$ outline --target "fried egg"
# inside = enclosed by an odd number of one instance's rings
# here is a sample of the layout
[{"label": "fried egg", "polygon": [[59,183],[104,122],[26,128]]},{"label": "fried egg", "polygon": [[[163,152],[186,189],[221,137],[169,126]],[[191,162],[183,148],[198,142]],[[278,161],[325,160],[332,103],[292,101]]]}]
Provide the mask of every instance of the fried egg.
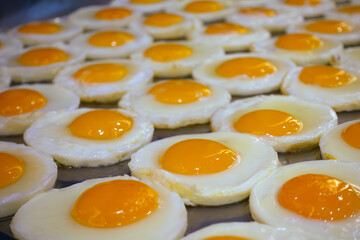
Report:
[{"label": "fried egg", "polygon": [[235,6],[238,7],[242,8],[245,7],[254,7],[263,6],[266,2],[266,0],[238,0],[234,2]]},{"label": "fried egg", "polygon": [[231,98],[230,94],[223,88],[218,86],[205,85],[194,81],[179,79],[177,80],[168,80],[159,82],[136,89],[127,92],[119,102],[119,106],[135,112],[150,120],[156,128],[176,128],[193,124],[200,124],[209,122],[211,115],[219,108],[229,103]]},{"label": "fried egg", "polygon": [[233,54],[215,59],[205,61],[194,69],[192,74],[197,81],[224,87],[233,95],[238,95],[245,96],[270,92],[274,91],[279,89],[283,79],[289,71],[295,68],[295,64],[291,61],[284,58],[271,55],[261,54]]},{"label": "fried egg", "polygon": [[0,90],[5,88],[9,87],[9,86],[11,82],[11,78],[9,74],[7,73],[6,68],[2,67],[0,67]]},{"label": "fried egg", "polygon": [[206,133],[204,134],[198,134],[174,136],[151,143],[143,148],[133,155],[129,164],[132,175],[139,178],[157,182],[169,189],[178,193],[187,205],[201,205],[214,206],[228,204],[240,201],[248,197],[251,187],[263,178],[279,165],[277,154],[270,146],[258,139],[247,134],[221,133]]},{"label": "fried egg", "polygon": [[148,47],[141,50],[131,55],[131,59],[141,61],[145,65],[150,66],[154,71],[155,77],[169,78],[176,77],[184,77],[190,75],[194,67],[207,59],[223,56],[225,51],[219,46],[204,42],[200,43],[192,41],[174,41],[170,42],[160,42],[154,43]]},{"label": "fried egg", "polygon": [[310,149],[316,147],[324,131],[337,125],[337,115],[329,106],[322,104],[305,101],[295,97],[289,96],[269,95],[271,96],[257,96],[235,101],[228,105],[216,111],[211,120],[211,126],[214,131],[226,132],[247,133],[257,137],[272,146],[278,152],[290,152]]},{"label": "fried egg", "polygon": [[72,239],[82,240],[117,239],[143,240],[145,235],[147,240],[157,240],[161,239],[176,240],[184,235],[187,224],[187,214],[183,203],[178,195],[167,190],[160,186],[144,181],[140,181],[133,177],[125,176],[92,179],[61,189],[55,189],[38,195],[21,207],[14,216],[11,223],[11,230],[16,238],[25,240]]},{"label": "fried egg", "polygon": [[133,8],[133,9],[142,13],[152,13],[164,11],[167,7],[171,6],[175,1],[171,0],[113,0],[111,4],[111,5],[116,6],[129,6]]},{"label": "fried egg", "polygon": [[343,49],[343,45],[339,42],[332,40],[315,36],[316,35],[305,33],[289,33],[291,34],[286,34],[261,42],[255,44],[251,46],[252,51],[263,53],[273,54],[287,58],[293,61],[299,65],[326,64],[330,62],[333,58],[341,53]]},{"label": "fried egg", "polygon": [[360,47],[355,47],[353,48],[348,48],[343,51],[337,56],[333,58],[333,63],[338,64],[339,64],[342,66],[346,66],[356,69],[354,70],[358,70],[360,66]]},{"label": "fried egg", "polygon": [[152,43],[152,38],[148,35],[144,33],[139,31],[129,30],[123,30],[114,28],[112,29],[103,29],[92,32],[89,32],[79,36],[71,40],[70,45],[71,46],[78,49],[82,49],[85,53],[88,59],[97,59],[127,57],[135,51],[148,45]]},{"label": "fried egg", "polygon": [[338,19],[347,19],[351,21],[358,22],[360,21],[360,1],[355,1],[351,3],[353,4],[341,6],[327,13],[325,13],[325,15],[327,18]]},{"label": "fried egg", "polygon": [[26,128],[45,113],[50,111],[53,112],[78,108],[80,102],[79,97],[74,94],[70,91],[60,86],[56,86],[47,84],[33,84],[31,85],[20,85],[0,90],[0,136],[13,135],[22,134]]},{"label": "fried egg", "polygon": [[360,109],[360,71],[355,71],[345,67],[340,68],[326,65],[311,65],[313,66],[299,67],[295,70],[291,71],[285,78],[281,88],[283,93],[287,94],[312,102],[319,102],[330,106],[336,111],[351,111]]},{"label": "fried egg", "polygon": [[3,57],[9,54],[11,54],[15,51],[18,51],[22,49],[23,47],[23,45],[21,41],[15,37],[10,36],[8,35],[0,34],[0,56]]},{"label": "fried egg", "polygon": [[232,22],[220,22],[205,26],[196,31],[191,32],[188,36],[188,39],[193,40],[199,42],[208,42],[217,45],[221,46],[227,52],[248,50],[251,44],[252,44],[266,40],[270,38],[270,33],[262,28],[250,27]]},{"label": "fried egg", "polygon": [[48,113],[30,126],[24,133],[24,140],[26,144],[49,154],[61,164],[74,167],[92,167],[103,166],[113,164],[125,159],[129,159],[131,154],[144,145],[151,141],[154,129],[152,124],[147,120],[131,112],[119,109],[98,109],[82,108],[76,110],[66,111],[59,113]]},{"label": "fried egg", "polygon": [[291,12],[296,12],[300,14],[304,17],[307,18],[323,16],[325,13],[335,9],[335,3],[331,0],[277,0],[271,3],[271,7],[280,11]]},{"label": "fried egg", "polygon": [[0,218],[14,214],[19,207],[25,203],[36,194],[49,190],[54,186],[57,176],[57,167],[51,156],[21,144],[17,144],[8,142],[0,142],[0,181]]},{"label": "fried egg", "polygon": [[324,239],[357,239],[360,234],[360,178],[359,174],[360,168],[360,164],[330,160],[321,160],[297,163],[278,168],[252,188],[249,201],[251,214],[253,218],[257,221],[281,228],[296,227],[315,236],[320,236]]},{"label": "fried egg", "polygon": [[153,71],[150,67],[143,66],[140,62],[127,60],[98,60],[66,67],[57,74],[53,81],[55,84],[63,86],[69,89],[78,95],[82,101],[89,102],[95,101],[98,102],[110,102],[119,100],[123,94],[131,89],[145,84],[151,81],[153,77]]}]

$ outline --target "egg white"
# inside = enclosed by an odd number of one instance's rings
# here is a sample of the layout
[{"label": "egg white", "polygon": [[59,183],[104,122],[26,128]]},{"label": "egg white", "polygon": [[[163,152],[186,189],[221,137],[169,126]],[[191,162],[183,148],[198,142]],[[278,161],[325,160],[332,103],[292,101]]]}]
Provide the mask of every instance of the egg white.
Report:
[{"label": "egg white", "polygon": [[9,74],[7,73],[6,68],[2,67],[0,67],[0,90],[5,88],[9,87],[9,86],[11,82],[11,78]]},{"label": "egg white", "polygon": [[235,6],[238,7],[252,7],[261,6],[265,4],[266,4],[267,1],[265,0],[236,0],[238,1],[234,1]]},{"label": "egg white", "polygon": [[353,48],[348,48],[343,51],[339,54],[333,58],[333,63],[341,66],[353,68],[353,69],[358,70],[360,67],[360,47],[351,47]]},{"label": "egg white", "polygon": [[320,4],[313,6],[307,4],[302,6],[295,6],[289,5],[284,3],[284,0],[275,0],[271,5],[274,9],[278,9],[279,11],[292,12],[296,12],[300,14],[304,17],[307,18],[323,16],[325,13],[335,9],[336,5],[335,4],[332,0],[321,0]]},{"label": "egg white", "polygon": [[127,7],[128,6],[133,8],[133,9],[142,13],[147,13],[145,14],[151,13],[164,11],[167,8],[173,4],[174,4],[175,0],[164,0],[159,2],[144,4],[137,3],[133,3],[129,0],[113,0],[111,3],[112,6],[123,6]]},{"label": "egg white", "polygon": [[[2,46],[0,48],[0,55],[2,58],[8,55],[10,54],[11,55],[14,51],[18,51],[22,49],[23,48],[23,44],[22,43],[18,38],[11,36],[3,34],[0,34],[0,41],[2,44]],[[3,58],[1,61],[2,64]]]},{"label": "egg white", "polygon": [[360,5],[360,1],[356,0],[358,1],[350,1],[350,4],[342,5],[340,5],[335,9],[324,14],[326,18],[341,19],[347,19],[351,21],[358,22],[360,21],[360,14],[351,14],[338,11],[343,7],[345,7],[355,5]]}]

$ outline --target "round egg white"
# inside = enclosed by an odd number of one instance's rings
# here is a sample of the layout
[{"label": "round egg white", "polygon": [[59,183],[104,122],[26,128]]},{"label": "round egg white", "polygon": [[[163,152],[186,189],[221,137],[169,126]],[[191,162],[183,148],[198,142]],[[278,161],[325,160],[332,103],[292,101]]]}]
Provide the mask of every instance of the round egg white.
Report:
[{"label": "round egg white", "polygon": [[[225,87],[232,95],[236,95],[245,96],[264,93],[271,92],[279,89],[283,79],[289,71],[295,68],[295,64],[290,60],[280,57],[271,55],[250,53],[251,54],[233,54],[218,58],[204,61],[201,65],[199,65],[194,69],[192,74],[196,80],[203,83]],[[236,58],[240,58],[243,57],[257,57],[262,58],[268,61],[276,67],[276,72],[272,74],[263,77],[251,78],[247,75],[241,75],[230,78],[223,77],[217,74],[216,70],[218,66],[226,61]]]},{"label": "round egg white", "polygon": [[[53,80],[54,84],[62,86],[72,91],[80,97],[82,101],[89,102],[95,101],[98,102],[110,102],[119,100],[125,93],[131,89],[141,86],[151,81],[153,77],[153,70],[147,66],[143,66],[140,62],[127,60],[98,60],[66,67],[59,72]],[[124,77],[114,82],[94,83],[83,83],[74,78],[74,74],[81,69],[96,64],[105,64],[103,63],[118,64],[126,67],[127,72]]]},{"label": "round egg white", "polygon": [[29,147],[22,144],[18,144],[7,142],[0,142],[0,152],[10,154],[22,160],[25,166],[25,169],[22,176],[17,181],[6,187],[0,189],[0,218],[12,215],[16,212],[18,208],[38,193],[46,191],[50,189],[54,186],[57,176],[57,166],[51,157],[51,156]]},{"label": "round egg white", "polygon": [[84,108],[74,110],[58,113],[48,113],[31,125],[24,133],[24,140],[26,144],[49,154],[60,163],[67,166],[78,167],[94,167],[114,164],[123,160],[129,159],[131,154],[144,145],[151,141],[154,129],[152,124],[147,120],[128,111],[116,109],[121,113],[132,118],[133,122],[132,128],[118,138],[103,140],[95,140],[78,137],[71,134],[68,125],[77,117],[85,113],[96,109]]},{"label": "round egg white", "polygon": [[[23,44],[22,43],[18,38],[11,36],[3,34],[0,34],[0,41],[2,45],[0,48],[0,55],[2,58],[10,54],[10,56],[13,52],[21,50],[23,48]],[[1,63],[3,62],[3,58],[0,62]]]},{"label": "round egg white", "polygon": [[271,3],[271,7],[280,11],[291,12],[296,12],[300,14],[304,17],[307,18],[323,16],[325,13],[335,9],[336,5],[335,4],[332,0],[321,0],[319,4],[314,6],[308,4],[302,5],[304,6],[289,5],[284,3],[284,0],[275,0],[275,1]]},{"label": "round egg white", "polygon": [[269,144],[278,152],[290,152],[310,149],[316,147],[322,134],[328,129],[337,125],[337,115],[329,106],[322,104],[309,102],[292,96],[285,96],[273,95],[267,96],[262,95],[235,101],[228,105],[216,111],[211,120],[211,126],[213,131],[226,132],[237,132],[233,125],[236,120],[243,115],[250,112],[262,109],[269,109],[281,111],[289,114],[300,120],[304,124],[300,132],[294,134],[282,136],[265,136],[253,135]]},{"label": "round egg white", "polygon": [[20,208],[12,220],[11,229],[15,237],[19,239],[30,240],[44,240],[51,239],[55,240],[70,239],[84,240],[113,239],[122,239],[143,240],[145,234],[147,240],[157,240],[161,239],[176,240],[183,236],[185,232],[187,224],[187,215],[186,210],[182,201],[178,195],[167,190],[160,186],[144,181],[143,182],[157,192],[159,196],[158,202],[160,206],[148,216],[134,223],[123,226],[112,228],[93,228],[81,225],[71,217],[71,210],[77,199],[83,192],[97,184],[104,182],[121,179],[128,180],[137,180],[136,178],[127,176],[112,177],[93,179],[82,182],[63,189],[54,189],[46,193],[39,194]]},{"label": "round egg white", "polygon": [[[279,165],[277,154],[270,146],[258,139],[247,134],[221,133],[207,133],[203,134],[196,134],[175,136],[153,142],[141,149],[133,155],[129,164],[132,175],[139,178],[157,182],[169,189],[178,193],[187,205],[200,205],[215,206],[233,203],[240,201],[248,197],[252,186],[263,178]],[[177,143],[189,139],[206,139],[215,141],[231,149],[240,156],[239,162],[235,164],[228,169],[217,173],[196,175],[185,175],[173,173],[162,169],[159,162],[161,157],[168,148]]]},{"label": "round egg white", "polygon": [[280,205],[277,199],[277,194],[279,190],[285,182],[297,176],[305,174],[321,174],[333,177],[349,183],[359,192],[360,178],[358,173],[360,170],[360,165],[356,163],[342,162],[331,160],[320,160],[318,161],[313,161],[297,163],[281,167],[277,169],[252,188],[249,201],[251,214],[253,218],[257,221],[281,228],[296,227],[301,229],[306,232],[311,233],[316,236],[320,236],[324,239],[355,239],[359,236],[360,222],[360,212],[356,213],[355,217],[342,220],[332,221],[326,222],[303,217],[284,208]]},{"label": "round egg white", "polygon": [[7,88],[0,90],[0,93],[8,90],[15,89],[28,89],[36,91],[40,93],[45,97],[47,101],[46,105],[39,109],[34,111],[12,116],[4,116],[0,115],[0,136],[15,135],[21,134],[35,121],[42,116],[47,112],[55,112],[74,109],[78,107],[80,103],[79,97],[70,91],[60,86],[56,86],[48,84],[33,84],[31,85],[20,85]]},{"label": "round egg white", "polygon": [[2,67],[0,67],[0,90],[5,88],[9,87],[11,82],[11,78],[9,74],[7,73],[6,68]]},{"label": "round egg white", "polygon": [[125,6],[125,7],[129,6],[133,8],[133,9],[142,13],[148,14],[149,13],[159,12],[163,11],[170,6],[176,1],[172,0],[163,0],[158,2],[150,3],[134,3],[130,1],[132,0],[113,0],[111,3],[112,6]]},{"label": "round egg white", "polygon": [[343,51],[337,56],[333,59],[333,63],[338,64],[341,66],[355,68],[353,69],[358,70],[360,67],[360,47],[353,47],[351,48],[347,48]]}]

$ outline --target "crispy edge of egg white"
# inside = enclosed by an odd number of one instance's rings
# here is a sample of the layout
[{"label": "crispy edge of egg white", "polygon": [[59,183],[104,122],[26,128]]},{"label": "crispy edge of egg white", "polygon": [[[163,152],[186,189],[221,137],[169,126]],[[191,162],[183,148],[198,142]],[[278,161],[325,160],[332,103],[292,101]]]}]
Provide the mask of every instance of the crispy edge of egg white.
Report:
[{"label": "crispy edge of egg white", "polygon": [[295,6],[284,4],[284,0],[275,0],[271,5],[273,8],[278,10],[287,12],[294,11],[301,14],[304,18],[308,18],[317,17],[323,16],[325,13],[335,9],[336,5],[335,4],[332,0],[321,0],[320,4],[319,4],[315,6],[308,5],[302,6]]}]

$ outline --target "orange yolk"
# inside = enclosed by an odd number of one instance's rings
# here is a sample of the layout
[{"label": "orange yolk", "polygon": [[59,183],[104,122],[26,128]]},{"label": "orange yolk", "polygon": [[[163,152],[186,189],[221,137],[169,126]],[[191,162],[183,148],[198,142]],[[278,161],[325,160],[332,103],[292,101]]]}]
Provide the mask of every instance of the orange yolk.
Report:
[{"label": "orange yolk", "polygon": [[127,68],[124,66],[119,64],[107,63],[99,63],[101,64],[96,64],[87,66],[80,69],[75,73],[74,72],[73,77],[77,80],[82,83],[103,83],[112,82],[120,80],[127,75]]},{"label": "orange yolk", "polygon": [[47,22],[33,22],[31,23],[25,24],[20,27],[19,26],[18,32],[26,34],[52,34],[60,32],[62,29],[63,28],[59,25],[55,23]]},{"label": "orange yolk", "polygon": [[123,45],[129,42],[134,41],[135,37],[131,34],[125,32],[115,31],[102,31],[104,32],[100,32],[93,35],[88,39],[88,43],[91,45],[98,47],[118,47]]},{"label": "orange yolk", "polygon": [[189,57],[192,53],[193,52],[191,48],[187,46],[181,44],[173,43],[163,43],[151,47],[147,49],[144,53],[144,56],[153,60],[153,61],[160,62],[168,62],[183,59]]},{"label": "orange yolk", "polygon": [[7,187],[14,183],[20,179],[24,173],[25,169],[25,165],[23,161],[15,156],[11,154],[0,152],[0,189]]},{"label": "orange yolk", "polygon": [[94,110],[85,113],[79,116],[72,121],[68,126],[69,129],[73,135],[78,137],[83,138],[94,140],[105,140],[118,138],[131,129],[133,122],[132,118],[126,116],[119,112],[115,110]]},{"label": "orange yolk", "polygon": [[124,8],[106,8],[108,9],[103,9],[95,13],[94,17],[101,20],[119,20],[123,19],[132,15],[132,11],[130,9]]},{"label": "orange yolk", "polygon": [[209,13],[219,11],[223,9],[224,8],[222,4],[214,1],[195,1],[197,2],[193,2],[186,5],[184,9],[186,12],[197,13]]},{"label": "orange yolk", "polygon": [[248,8],[244,8],[240,10],[239,9],[239,13],[244,14],[260,16],[263,16],[272,17],[277,15],[277,12],[274,10],[268,8],[258,7],[252,7]]},{"label": "orange yolk", "polygon": [[0,116],[11,116],[18,115],[34,111],[40,109],[46,105],[47,99],[40,93],[34,90],[28,89],[11,89],[0,93]]},{"label": "orange yolk", "polygon": [[319,5],[321,2],[321,0],[285,0],[284,3],[288,5],[298,6],[302,6],[306,5],[315,6]]},{"label": "orange yolk", "polygon": [[184,19],[180,16],[175,14],[167,13],[157,13],[149,16],[145,19],[143,23],[146,25],[157,27],[168,27],[182,22],[183,20]]},{"label": "orange yolk", "polygon": [[251,78],[262,77],[276,72],[276,67],[272,64],[264,59],[255,57],[240,57],[242,58],[237,58],[229,60],[219,65],[216,69],[216,74],[220,76],[228,78],[235,77],[241,75],[246,75]]},{"label": "orange yolk", "polygon": [[239,155],[229,148],[222,144],[212,140],[202,139],[189,139],[177,143],[168,148],[162,156],[160,162],[162,169],[178,174],[189,175],[194,175],[211,174],[220,172],[230,168],[239,161]]},{"label": "orange yolk", "polygon": [[171,80],[167,81],[161,82],[149,89],[147,93],[154,96],[156,100],[162,103],[169,104],[183,104],[192,103],[197,101],[201,98],[211,96],[211,89],[204,85],[193,81],[183,80]]},{"label": "orange yolk", "polygon": [[209,25],[205,30],[205,33],[208,34],[233,34],[231,33],[241,34],[248,33],[249,31],[249,29],[243,26],[238,24],[230,23],[222,22],[224,23],[217,23]]},{"label": "orange yolk", "polygon": [[360,196],[350,184],[336,178],[330,176],[319,174],[305,174],[293,178],[284,183],[278,193],[278,203],[285,208],[306,218],[314,219],[324,221],[332,221],[341,220],[352,217],[360,210]]},{"label": "orange yolk", "polygon": [[236,121],[234,123],[234,127],[238,132],[243,133],[248,133],[257,135],[278,136],[283,136],[295,134],[301,131],[303,125],[301,121],[295,117],[287,113],[276,110],[265,109],[261,110],[258,110],[247,113],[242,116]]},{"label": "orange yolk", "polygon": [[70,59],[71,57],[65,52],[59,49],[48,47],[50,48],[39,48],[31,50],[28,51],[21,55],[18,60],[19,64],[23,65],[24,66],[43,66],[66,61]]},{"label": "orange yolk", "polygon": [[163,0],[130,0],[130,3],[135,4],[152,4],[156,3],[163,2]]},{"label": "orange yolk", "polygon": [[133,180],[114,180],[112,181],[100,183],[88,189],[81,194],[75,203],[72,209],[71,214],[74,220],[83,225],[88,227],[99,228],[114,228],[134,223],[145,218],[154,212],[158,207],[158,195],[156,191],[147,185],[141,182]]},{"label": "orange yolk", "polygon": [[314,66],[304,67],[299,76],[300,81],[306,84],[310,84],[317,85],[321,87],[329,88],[338,87],[348,84],[356,80],[356,77],[352,75],[341,69],[335,67],[322,65],[318,65]]},{"label": "orange yolk", "polygon": [[350,6],[346,6],[338,9],[339,12],[349,14],[360,14],[360,5],[352,5]]},{"label": "orange yolk", "polygon": [[320,47],[324,44],[323,43],[320,39],[315,36],[310,34],[295,33],[293,34],[289,34],[283,35],[278,38],[275,43],[275,46],[282,49],[294,51],[307,51],[315,49]]},{"label": "orange yolk", "polygon": [[358,122],[353,124],[352,124],[342,131],[341,136],[343,140],[351,146],[355,148],[360,149],[360,122]]},{"label": "orange yolk", "polygon": [[229,236],[218,236],[214,237],[211,237],[203,239],[204,240],[249,240],[251,239],[241,237]]},{"label": "orange yolk", "polygon": [[341,21],[333,20],[319,20],[306,25],[306,29],[309,31],[318,33],[331,34],[337,34],[351,32],[353,28],[345,22]]},{"label": "orange yolk", "polygon": [[3,45],[3,44],[0,40],[0,49]]}]

